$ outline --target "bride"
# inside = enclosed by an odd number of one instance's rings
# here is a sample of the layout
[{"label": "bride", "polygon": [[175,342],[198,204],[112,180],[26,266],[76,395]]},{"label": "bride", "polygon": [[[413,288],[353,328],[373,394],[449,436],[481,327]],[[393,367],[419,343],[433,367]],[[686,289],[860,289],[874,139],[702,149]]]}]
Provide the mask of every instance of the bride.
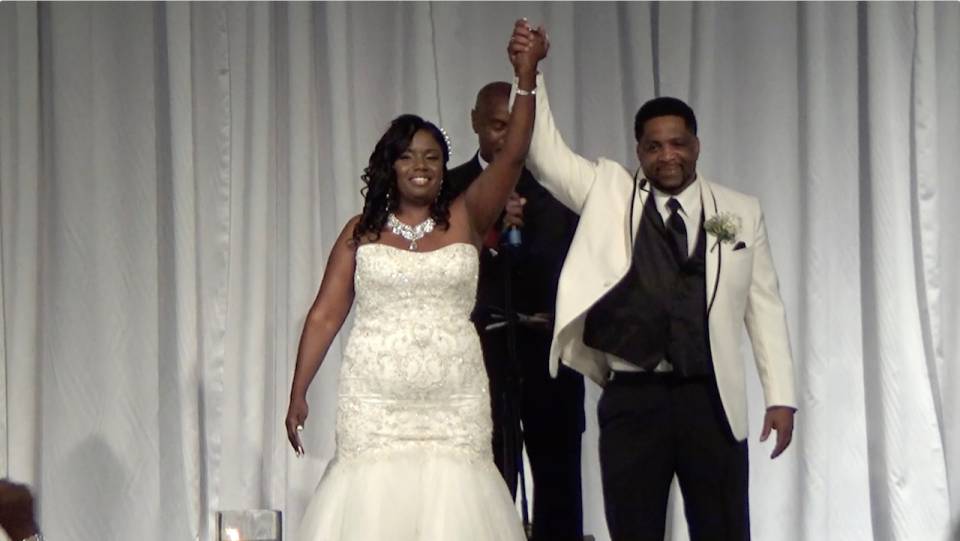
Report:
[{"label": "bride", "polygon": [[484,233],[494,224],[519,177],[531,138],[535,113],[534,92],[537,65],[548,53],[544,32],[537,28],[535,41],[524,51],[510,56],[519,85],[503,150],[463,195],[453,196],[453,187],[444,181],[450,151],[442,132],[433,124],[411,114],[396,118],[375,146],[363,176],[365,184],[363,213],[347,222],[330,255],[320,289],[306,319],[298,353],[286,423],[289,441],[299,455],[304,453],[299,434],[307,417],[306,390],[353,304],[357,310],[340,369],[335,456],[327,468],[306,511],[297,539],[303,541],[431,541],[436,540],[479,541],[524,540],[524,533],[510,495],[492,461],[490,399],[478,338],[469,317],[475,298],[479,247]]}]

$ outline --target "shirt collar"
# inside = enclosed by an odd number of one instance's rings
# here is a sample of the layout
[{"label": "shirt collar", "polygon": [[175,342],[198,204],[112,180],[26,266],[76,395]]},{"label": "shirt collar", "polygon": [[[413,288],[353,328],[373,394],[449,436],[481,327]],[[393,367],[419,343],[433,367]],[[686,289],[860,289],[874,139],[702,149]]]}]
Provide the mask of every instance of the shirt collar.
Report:
[{"label": "shirt collar", "polygon": [[662,216],[668,216],[670,212],[666,205],[667,201],[672,197],[677,199],[682,208],[682,213],[688,218],[698,218],[702,208],[701,192],[702,190],[699,174],[691,184],[686,187],[681,193],[675,195],[667,194],[652,186],[656,205],[658,210]]},{"label": "shirt collar", "polygon": [[485,170],[488,167],[489,163],[485,160],[484,159],[479,152],[476,154],[478,161],[478,162],[481,168],[481,170]]}]

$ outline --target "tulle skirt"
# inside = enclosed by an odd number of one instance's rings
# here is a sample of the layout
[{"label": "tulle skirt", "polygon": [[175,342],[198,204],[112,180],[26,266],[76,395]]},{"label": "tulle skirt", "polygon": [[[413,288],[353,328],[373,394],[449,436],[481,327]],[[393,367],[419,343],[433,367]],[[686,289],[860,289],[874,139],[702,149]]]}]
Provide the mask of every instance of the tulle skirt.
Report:
[{"label": "tulle skirt", "polygon": [[491,462],[476,462],[451,454],[406,450],[379,457],[332,461],[325,472],[307,509],[296,541],[523,541],[525,537],[520,519],[500,474]]}]

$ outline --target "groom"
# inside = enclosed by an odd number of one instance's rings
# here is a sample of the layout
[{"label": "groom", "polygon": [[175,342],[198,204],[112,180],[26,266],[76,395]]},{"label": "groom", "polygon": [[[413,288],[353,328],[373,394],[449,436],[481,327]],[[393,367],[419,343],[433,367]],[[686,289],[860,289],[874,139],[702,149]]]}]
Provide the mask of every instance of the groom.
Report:
[{"label": "groom", "polygon": [[[558,199],[581,216],[560,280],[550,368],[556,372],[559,359],[605,387],[598,406],[600,456],[606,519],[614,541],[663,540],[669,486],[676,475],[683,495],[691,540],[749,540],[746,391],[744,363],[740,353],[741,321],[747,326],[767,408],[760,441],[774,429],[778,435],[772,458],[783,452],[791,441],[796,399],[785,316],[758,200],[707,180],[695,170],[700,148],[695,115],[685,103],[674,98],[656,98],[642,105],[635,118],[636,148],[642,171],[634,175],[610,160],[589,161],[571,151],[555,127],[542,74],[536,88],[537,114],[527,165],[535,177]],[[531,31],[517,26],[511,44],[511,53],[524,51]]]}]

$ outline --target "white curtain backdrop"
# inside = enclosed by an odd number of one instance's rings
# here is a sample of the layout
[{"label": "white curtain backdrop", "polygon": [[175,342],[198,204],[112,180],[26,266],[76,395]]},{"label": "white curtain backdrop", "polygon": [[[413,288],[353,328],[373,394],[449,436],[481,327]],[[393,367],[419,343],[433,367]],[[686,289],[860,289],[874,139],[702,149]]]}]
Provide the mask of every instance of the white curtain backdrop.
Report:
[{"label": "white curtain backdrop", "polygon": [[[701,171],[733,187],[757,195],[763,204],[792,334],[801,404],[794,444],[781,459],[769,461],[770,445],[757,443],[763,407],[756,378],[751,383],[751,506],[755,540],[944,540],[960,511],[960,214],[960,3],[721,3],[109,4],[0,4],[0,474],[30,483],[37,492],[42,527],[51,540],[213,540],[216,509],[281,508],[291,534],[332,452],[335,391],[342,342],[337,341],[311,389],[305,459],[296,459],[286,442],[282,424],[299,332],[336,233],[361,206],[359,174],[387,121],[404,111],[438,120],[454,136],[454,163],[468,160],[476,146],[468,115],[476,90],[486,82],[511,78],[504,50],[515,17],[547,23],[553,46],[543,66],[559,126],[571,145],[588,157],[606,155],[634,168],[632,118],[640,103],[658,94],[688,99],[701,120]],[[587,531],[606,541],[596,451],[595,386],[588,390],[584,506]],[[670,538],[686,539],[681,510],[673,506]]]}]

